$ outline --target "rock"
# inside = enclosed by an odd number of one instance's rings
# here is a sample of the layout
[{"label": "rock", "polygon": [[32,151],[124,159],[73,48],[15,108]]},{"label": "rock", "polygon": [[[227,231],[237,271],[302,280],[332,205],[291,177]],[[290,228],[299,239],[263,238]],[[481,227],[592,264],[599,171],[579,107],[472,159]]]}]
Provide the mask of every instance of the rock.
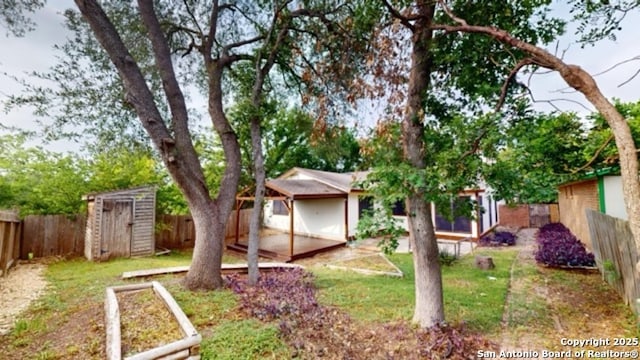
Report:
[{"label": "rock", "polygon": [[475,264],[477,268],[484,270],[494,269],[495,267],[492,257],[487,256],[477,255],[475,258]]}]

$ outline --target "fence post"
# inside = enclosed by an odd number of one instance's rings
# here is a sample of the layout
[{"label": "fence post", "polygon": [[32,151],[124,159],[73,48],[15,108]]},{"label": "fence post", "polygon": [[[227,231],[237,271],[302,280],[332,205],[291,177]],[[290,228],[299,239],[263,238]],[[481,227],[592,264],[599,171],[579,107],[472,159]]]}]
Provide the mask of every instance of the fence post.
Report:
[{"label": "fence post", "polygon": [[16,247],[19,247],[20,236],[20,232],[16,230],[20,225],[20,221],[17,212],[13,211],[0,211],[0,270],[3,276],[7,276],[9,269],[16,264],[17,257],[15,255]]}]

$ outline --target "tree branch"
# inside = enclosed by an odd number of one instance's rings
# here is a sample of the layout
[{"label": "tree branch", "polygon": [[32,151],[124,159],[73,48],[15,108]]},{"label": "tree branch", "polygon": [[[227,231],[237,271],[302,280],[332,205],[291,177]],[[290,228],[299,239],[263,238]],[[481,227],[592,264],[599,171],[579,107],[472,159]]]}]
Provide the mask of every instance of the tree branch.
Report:
[{"label": "tree branch", "polygon": [[617,63],[610,67],[600,72],[593,75],[594,76],[598,76],[606,73],[613,70],[618,67],[627,63],[634,61],[640,60],[640,55],[639,55]]},{"label": "tree branch", "polygon": [[640,69],[636,71],[630,78],[618,85],[618,87],[621,87],[627,84],[628,83],[640,74]]},{"label": "tree branch", "polygon": [[183,3],[189,16],[197,28],[199,33],[201,36],[204,35],[203,29],[200,26],[196,18],[191,9],[187,0],[183,0]]},{"label": "tree branch", "polygon": [[404,16],[397,11],[388,1],[389,0],[384,0],[382,1],[384,5],[387,9],[388,9],[392,16],[393,17],[397,19],[407,28],[412,32],[414,32],[415,28],[413,24],[410,21],[410,19]]},{"label": "tree branch", "polygon": [[597,158],[607,145],[614,139],[614,135],[610,133],[610,135],[596,151],[595,153],[588,162],[579,168],[571,171],[571,174],[575,174],[585,169],[591,165]]},{"label": "tree branch", "polygon": [[131,103],[157,148],[161,147],[161,139],[171,137],[169,132],[153,100],[153,96],[138,65],[129,52],[116,29],[96,0],[75,0],[76,5],[91,28],[97,40],[107,53],[111,61],[117,69],[122,80],[126,94],[124,99]]},{"label": "tree branch", "polygon": [[[285,37],[288,32],[287,26],[284,26],[279,33],[276,42],[271,48],[269,55],[264,65],[261,65],[262,59],[262,51],[259,50],[255,66],[256,77],[252,93],[252,103],[257,107],[260,105],[262,96],[263,86],[266,77],[274,64],[276,55],[280,49],[280,46]],[[268,34],[265,38],[265,46],[268,46],[271,41],[273,34],[276,29],[279,16],[279,12],[281,8],[277,8],[274,14]]]},{"label": "tree branch", "polygon": [[458,161],[460,161],[467,157],[472,155],[476,153],[479,149],[481,140],[485,137],[488,132],[489,132],[488,127],[484,127],[486,128],[483,128],[479,135],[476,137],[472,143],[471,148],[463,153],[458,159]]},{"label": "tree branch", "polygon": [[213,48],[213,44],[217,35],[217,27],[218,17],[220,9],[218,0],[214,0],[212,6],[210,18],[210,23],[208,32],[205,36],[202,52],[204,56],[207,67],[210,67],[212,62],[211,53]]},{"label": "tree branch", "polygon": [[236,62],[245,60],[249,61],[253,61],[254,57],[250,55],[246,54],[230,54],[232,55],[223,56],[218,60],[217,65],[221,67],[227,67]]},{"label": "tree branch", "polygon": [[152,45],[156,66],[162,80],[163,87],[171,113],[175,141],[169,142],[163,139],[164,156],[170,161],[177,161],[172,148],[175,144],[180,154],[180,160],[186,164],[177,165],[186,172],[185,176],[197,179],[203,189],[207,188],[199,160],[191,141],[191,135],[189,129],[189,119],[184,96],[176,77],[171,57],[171,52],[153,7],[153,0],[138,0],[138,6],[142,20],[148,32],[148,36]]},{"label": "tree branch", "polygon": [[152,44],[156,66],[159,71],[163,86],[171,110],[174,129],[177,131],[188,131],[187,127],[188,117],[183,94],[178,83],[174,70],[171,58],[171,51],[168,45],[165,37],[155,13],[152,0],[138,0],[138,4],[143,22],[148,32],[150,40]]},{"label": "tree branch", "polygon": [[517,74],[523,67],[528,66],[534,64],[533,60],[530,58],[526,58],[519,61],[511,71],[505,80],[501,88],[501,91],[499,99],[497,103],[494,111],[497,112],[500,110],[503,105],[506,98],[507,93],[509,85],[514,78]]},{"label": "tree branch", "polygon": [[231,44],[225,45],[222,49],[222,54],[227,55],[229,54],[229,50],[247,45],[258,42],[259,41],[264,40],[264,36],[263,35],[259,35],[252,38],[236,42]]},{"label": "tree branch", "polygon": [[327,18],[327,15],[337,12],[340,8],[340,6],[331,11],[325,12],[309,9],[304,8],[293,11],[290,15],[292,18],[296,18],[305,16],[319,19],[325,26],[330,32],[335,32],[334,27],[338,27],[343,34],[348,34],[349,32],[339,24]]},{"label": "tree branch", "polygon": [[455,22],[463,26],[468,26],[468,24],[465,19],[460,18],[455,15],[444,1],[440,0],[437,1],[442,5],[443,9],[443,10],[447,15],[450,18]]}]

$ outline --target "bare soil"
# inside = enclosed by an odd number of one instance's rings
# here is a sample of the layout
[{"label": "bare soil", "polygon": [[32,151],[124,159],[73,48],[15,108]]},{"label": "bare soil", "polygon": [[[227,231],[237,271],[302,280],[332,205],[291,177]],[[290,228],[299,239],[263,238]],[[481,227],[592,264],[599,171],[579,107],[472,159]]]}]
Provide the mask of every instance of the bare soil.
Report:
[{"label": "bare soil", "polygon": [[45,288],[47,284],[43,276],[46,266],[39,263],[21,263],[9,271],[7,277],[0,277],[0,310],[0,336],[8,333],[13,327],[16,317],[23,311],[28,308],[32,301],[38,298]]},{"label": "bare soil", "polygon": [[[626,351],[633,350],[628,347],[610,346],[595,348],[589,346],[576,348],[568,347],[562,344],[562,339],[607,339],[636,337],[640,336],[640,328],[635,323],[633,312],[622,302],[621,297],[605,282],[598,271],[588,270],[567,270],[550,268],[536,264],[534,256],[536,248],[535,239],[536,229],[524,229],[519,232],[517,242],[520,252],[513,265],[510,288],[505,307],[501,345],[503,351],[536,351],[541,354],[543,350],[560,352],[570,350],[603,350]],[[520,357],[524,359],[539,357]]]}]

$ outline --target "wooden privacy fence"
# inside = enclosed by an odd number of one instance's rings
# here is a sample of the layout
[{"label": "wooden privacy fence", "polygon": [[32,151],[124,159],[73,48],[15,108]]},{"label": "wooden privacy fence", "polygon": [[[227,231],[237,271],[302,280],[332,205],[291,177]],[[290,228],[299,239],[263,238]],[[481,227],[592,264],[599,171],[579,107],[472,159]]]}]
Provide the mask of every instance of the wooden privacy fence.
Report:
[{"label": "wooden privacy fence", "polygon": [[33,257],[60,256],[75,256],[84,254],[84,241],[86,229],[86,215],[28,215],[23,221],[23,228],[24,230],[20,255],[22,259]]},{"label": "wooden privacy fence", "polygon": [[[20,222],[15,214],[13,225],[18,229],[13,232],[16,243],[13,248],[15,252],[15,259],[19,258],[24,259],[51,256],[83,256],[84,252],[87,216],[83,215],[68,216],[64,215],[29,215],[22,222],[23,233],[20,237]],[[159,215],[157,219],[157,230],[155,234],[156,247],[171,249],[178,249],[193,248],[195,239],[195,230],[191,216],[185,215]],[[244,209],[240,211],[239,232],[241,236],[248,233],[251,209]],[[230,239],[235,238],[236,224],[236,214],[234,210],[230,216],[226,229],[226,237]],[[5,236],[2,229],[7,228],[6,234],[10,234],[10,228],[0,217],[0,242]],[[2,260],[6,259],[3,251]]]},{"label": "wooden privacy fence", "polygon": [[[194,246],[195,232],[193,221],[190,215],[159,215],[157,219],[156,246],[169,249],[178,249],[191,248]],[[248,234],[251,209],[242,209],[240,212],[239,222],[236,221],[236,211],[231,213],[227,223],[225,238],[230,239],[235,237],[236,227],[241,236]]]},{"label": "wooden privacy fence", "polygon": [[6,276],[10,268],[15,265],[20,253],[21,223],[17,212],[9,211],[0,211],[0,272],[2,276]]},{"label": "wooden privacy fence", "polygon": [[587,208],[586,213],[592,245],[598,268],[607,282],[612,285],[636,314],[640,317],[640,277],[634,267],[639,259],[634,240],[627,221],[612,217]]}]

